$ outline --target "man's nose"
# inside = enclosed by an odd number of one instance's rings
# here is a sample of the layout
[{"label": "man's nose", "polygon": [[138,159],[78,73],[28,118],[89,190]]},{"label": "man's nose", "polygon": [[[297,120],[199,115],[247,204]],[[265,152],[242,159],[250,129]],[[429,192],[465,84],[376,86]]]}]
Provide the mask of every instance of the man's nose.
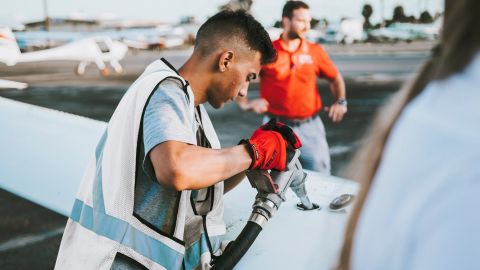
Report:
[{"label": "man's nose", "polygon": [[238,94],[240,97],[246,97],[248,92],[248,88],[249,84],[247,82],[247,85],[240,90]]}]

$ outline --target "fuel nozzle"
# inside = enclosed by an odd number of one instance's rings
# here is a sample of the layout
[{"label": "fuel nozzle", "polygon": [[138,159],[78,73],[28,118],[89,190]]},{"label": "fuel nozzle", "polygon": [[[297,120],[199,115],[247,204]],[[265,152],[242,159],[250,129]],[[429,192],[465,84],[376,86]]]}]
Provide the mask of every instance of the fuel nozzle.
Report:
[{"label": "fuel nozzle", "polygon": [[320,209],[319,205],[312,203],[307,195],[305,184],[305,180],[306,180],[307,175],[302,169],[303,175],[300,177],[298,177],[294,179],[290,185],[290,187],[300,200],[300,201],[301,202],[296,205],[298,209],[304,211],[311,210]]},{"label": "fuel nozzle", "polygon": [[235,241],[225,249],[224,253],[213,263],[212,270],[221,270],[232,269],[248,250],[263,228],[263,227],[274,215],[279,208],[282,202],[286,200],[285,195],[287,188],[291,187],[300,200],[302,202],[296,206],[301,205],[305,208],[304,210],[318,209],[317,205],[310,202],[306,192],[305,183],[306,175],[299,161],[300,151],[298,149],[287,152],[287,157],[288,163],[285,171],[270,171],[252,170],[247,172],[247,177],[253,187],[258,190],[253,207],[252,213],[247,223]]},{"label": "fuel nozzle", "polygon": [[257,189],[258,193],[255,200],[252,213],[250,220],[255,222],[261,226],[272,217],[283,201],[285,201],[285,193],[290,186],[301,202],[296,207],[302,210],[309,210],[318,209],[319,206],[311,202],[307,195],[305,184],[307,174],[303,170],[302,166],[299,160],[300,150],[297,149],[292,151],[287,151],[287,158],[288,162],[285,171],[266,171],[254,170],[247,172],[247,177],[253,187]]}]

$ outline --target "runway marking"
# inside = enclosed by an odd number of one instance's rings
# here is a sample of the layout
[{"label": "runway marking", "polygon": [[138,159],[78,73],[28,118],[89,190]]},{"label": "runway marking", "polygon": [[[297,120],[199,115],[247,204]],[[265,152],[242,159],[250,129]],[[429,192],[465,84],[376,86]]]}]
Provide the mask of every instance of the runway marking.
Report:
[{"label": "runway marking", "polygon": [[348,153],[354,147],[351,145],[339,145],[337,146],[332,146],[329,151],[331,156],[336,156],[341,154]]},{"label": "runway marking", "polygon": [[65,227],[61,227],[56,229],[45,232],[40,234],[32,235],[27,235],[15,238],[7,241],[3,243],[0,243],[0,252],[3,252],[19,248],[37,243],[49,238],[56,236],[63,233]]}]

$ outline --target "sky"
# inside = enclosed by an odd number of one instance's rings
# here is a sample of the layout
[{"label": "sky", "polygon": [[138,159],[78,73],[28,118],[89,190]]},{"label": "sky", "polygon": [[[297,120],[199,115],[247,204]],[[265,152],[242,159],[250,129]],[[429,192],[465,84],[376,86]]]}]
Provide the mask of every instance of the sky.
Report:
[{"label": "sky", "polygon": [[[52,17],[65,17],[74,16],[78,18],[94,18],[98,17],[111,18],[140,19],[150,19],[175,23],[179,21],[182,16],[193,16],[200,22],[218,11],[218,7],[229,0],[122,0],[47,0],[48,13]],[[373,0],[369,1],[359,0],[304,0],[310,5],[313,18],[326,18],[333,21],[338,20],[343,17],[360,18],[362,6],[367,3],[372,5],[374,12],[371,19],[373,23],[381,20],[382,1],[385,18],[391,18],[394,6],[403,5],[406,14],[418,16],[423,10],[427,9],[433,14],[443,10],[443,0]],[[42,19],[45,15],[43,6],[44,0],[1,0],[0,17],[0,26],[13,26],[29,21]],[[251,13],[266,26],[271,26],[280,16],[285,0],[254,0]]]}]

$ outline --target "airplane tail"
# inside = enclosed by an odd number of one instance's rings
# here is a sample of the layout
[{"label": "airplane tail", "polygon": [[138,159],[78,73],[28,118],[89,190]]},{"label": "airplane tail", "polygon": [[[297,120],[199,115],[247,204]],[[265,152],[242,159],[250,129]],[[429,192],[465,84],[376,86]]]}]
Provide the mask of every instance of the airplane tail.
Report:
[{"label": "airplane tail", "polygon": [[14,36],[10,28],[1,28],[0,26],[0,62],[2,62],[9,66],[15,65],[17,59],[21,52]]}]

